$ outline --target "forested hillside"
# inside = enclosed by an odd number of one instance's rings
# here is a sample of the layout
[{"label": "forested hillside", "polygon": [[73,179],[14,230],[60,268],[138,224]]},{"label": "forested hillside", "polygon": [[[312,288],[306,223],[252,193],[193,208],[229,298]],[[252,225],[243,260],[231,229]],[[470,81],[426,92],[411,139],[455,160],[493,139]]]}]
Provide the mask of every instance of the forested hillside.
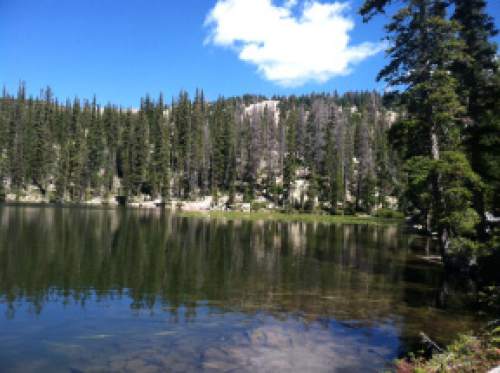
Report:
[{"label": "forested hillside", "polygon": [[167,201],[171,199],[189,200],[205,196],[228,196],[230,204],[236,200],[250,202],[258,198],[285,208],[312,209],[320,205],[335,212],[345,209],[369,212],[394,200],[386,197],[398,194],[398,160],[388,146],[388,130],[397,115],[383,107],[381,95],[372,92],[281,97],[268,98],[248,95],[208,102],[200,90],[191,98],[183,91],[171,102],[166,103],[163,96],[154,99],[148,96],[142,99],[138,109],[123,109],[112,105],[100,106],[95,99],[58,102],[49,87],[37,97],[27,97],[25,85],[21,84],[15,96],[4,91],[0,103],[0,168],[2,195],[14,199],[30,193],[40,194],[45,200],[82,202],[94,198],[112,199],[116,196]]}]

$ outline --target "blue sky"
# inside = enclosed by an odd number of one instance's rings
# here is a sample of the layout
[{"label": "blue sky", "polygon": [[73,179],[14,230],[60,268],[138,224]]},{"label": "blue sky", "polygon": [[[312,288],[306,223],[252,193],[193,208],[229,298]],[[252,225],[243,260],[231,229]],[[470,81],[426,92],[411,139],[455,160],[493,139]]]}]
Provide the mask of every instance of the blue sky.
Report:
[{"label": "blue sky", "polygon": [[[220,6],[216,13],[211,13],[219,2],[215,0],[121,0],[0,0],[0,83],[14,92],[20,79],[26,81],[30,93],[36,94],[40,88],[50,85],[59,98],[74,97],[89,98],[95,93],[100,102],[111,102],[125,106],[137,106],[140,97],[147,93],[156,96],[161,90],[168,98],[184,89],[192,93],[197,87],[202,88],[210,99],[247,93],[272,94],[298,94],[316,91],[382,89],[384,85],[375,82],[375,76],[384,64],[384,52],[377,53],[377,44],[383,36],[384,17],[378,17],[368,24],[363,24],[356,12],[362,0],[343,1],[350,6],[332,15],[333,21],[315,29],[315,20],[306,31],[293,27],[293,20],[300,16],[303,8],[300,0],[284,0],[273,2],[273,10],[290,11],[280,39],[267,41],[266,35],[275,34],[269,27],[276,25],[271,16],[267,18],[263,16],[264,9],[253,14],[244,10],[241,21],[237,19],[237,14]],[[309,62],[329,58],[328,52],[329,44],[315,45],[308,54],[291,56],[284,51],[274,52],[273,47],[290,33],[300,39],[291,41],[302,48],[306,46],[300,36],[318,32],[318,40],[334,44],[344,36],[349,35],[349,49],[342,50],[345,55],[358,55],[359,62],[350,63],[357,57],[348,57],[336,67],[316,66],[314,71],[303,71]],[[337,27],[350,18],[354,24],[352,29],[327,37],[322,31]],[[500,1],[491,0],[488,9],[498,22],[500,18]],[[252,34],[262,29],[264,41],[252,39]],[[286,64],[293,58],[300,60],[291,71]],[[313,20],[323,19],[320,6]],[[212,17],[210,24],[204,24],[210,13]],[[325,0],[317,4],[333,4]],[[347,67],[341,64],[348,61]]]}]

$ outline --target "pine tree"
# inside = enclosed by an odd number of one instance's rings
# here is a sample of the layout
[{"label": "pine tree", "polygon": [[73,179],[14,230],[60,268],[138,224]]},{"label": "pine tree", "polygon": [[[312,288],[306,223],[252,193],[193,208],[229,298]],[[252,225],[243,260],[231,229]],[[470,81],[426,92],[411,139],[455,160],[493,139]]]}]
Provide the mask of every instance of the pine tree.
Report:
[{"label": "pine tree", "polygon": [[[374,170],[371,139],[370,131],[368,123],[368,114],[364,112],[358,125],[357,138],[357,156],[359,160],[357,174],[356,205],[356,209],[371,213],[375,205],[375,188],[376,184]],[[372,115],[372,120],[374,119],[374,115]]]},{"label": "pine tree", "polygon": [[[456,23],[446,20],[447,2],[439,0],[405,0],[402,7],[397,11],[387,29],[392,44],[388,50],[391,61],[379,74],[379,78],[383,78],[393,87],[403,86],[402,102],[406,105],[407,117],[398,125],[406,128],[406,133],[409,137],[424,134],[420,139],[424,146],[412,150],[411,159],[418,159],[419,163],[409,162],[413,166],[424,166],[431,171],[422,179],[427,180],[429,198],[420,199],[420,209],[427,212],[428,225],[439,232],[442,254],[445,259],[449,257],[450,239],[455,230],[447,223],[445,196],[447,188],[444,178],[436,167],[443,162],[442,152],[459,147],[461,130],[458,121],[464,110],[457,93],[458,81],[449,73],[453,66],[464,59],[464,45],[456,36],[458,29]],[[375,12],[383,10],[387,2],[367,0],[361,12],[365,17],[369,17]],[[409,178],[422,173],[422,169],[408,167]],[[456,161],[458,157],[447,157],[447,161]]]},{"label": "pine tree", "polygon": [[71,112],[72,114],[71,102],[67,100],[66,105],[58,110],[57,127],[59,130],[57,137],[58,147],[58,151],[55,174],[55,185],[56,189],[55,194],[55,200],[58,202],[64,202],[68,186],[68,181],[70,165],[70,151],[71,137],[70,133],[71,125]]},{"label": "pine tree", "polygon": [[161,171],[163,158],[162,157],[162,150],[164,143],[163,133],[164,121],[163,111],[164,109],[163,97],[161,94],[154,108],[152,103],[149,103],[148,97],[144,109],[146,113],[150,130],[150,135],[149,139],[152,148],[151,153],[151,161],[148,165],[148,183],[150,187],[150,193],[154,199],[160,196],[162,188],[161,183]]},{"label": "pine tree", "polygon": [[102,124],[105,141],[104,141],[106,150],[104,156],[104,166],[105,170],[104,179],[104,184],[107,195],[113,191],[113,186],[114,178],[117,172],[118,155],[119,143],[121,135],[121,125],[120,121],[122,114],[118,109],[109,104],[104,107],[102,118]]},{"label": "pine tree", "polygon": [[[51,150],[48,118],[44,116],[44,104],[41,102],[34,103],[33,114],[31,125],[31,141],[29,145],[30,155],[29,163],[30,179],[40,190],[44,194],[46,193],[47,181],[50,163],[50,154]],[[44,103],[48,106],[48,101]]]},{"label": "pine tree", "polygon": [[[388,141],[388,132],[387,125],[383,117],[378,123],[378,124],[375,128],[375,162],[376,171],[377,189],[379,194],[377,202],[384,208],[386,208],[386,197],[390,195],[394,191],[396,187],[393,182],[397,179],[393,175],[393,169],[391,169],[391,157]],[[395,157],[394,153],[392,157]]]},{"label": "pine tree", "polygon": [[153,143],[153,151],[151,165],[150,178],[152,185],[152,192],[153,196],[161,196],[162,200],[165,201],[169,198],[170,180],[169,176],[170,174],[169,166],[170,162],[169,157],[169,131],[168,120],[164,114],[165,110],[163,96],[160,95],[155,111],[155,115],[153,117],[152,135],[150,138]]},{"label": "pine tree", "polygon": [[166,120],[164,120],[162,126],[161,136],[162,144],[159,151],[159,167],[158,171],[160,175],[160,182],[162,202],[166,202],[170,197],[170,133],[168,123]]},{"label": "pine tree", "polygon": [[148,129],[148,123],[144,112],[140,111],[138,115],[132,121],[132,126],[130,134],[129,147],[130,145],[129,154],[129,166],[130,168],[129,179],[132,195],[135,196],[139,195],[142,191],[146,178],[147,165],[149,160],[148,157],[148,150],[149,146],[148,141],[149,136]]},{"label": "pine tree", "polygon": [[324,158],[322,175],[325,180],[326,199],[330,202],[332,212],[335,213],[337,205],[336,182],[336,153],[335,144],[332,133],[336,124],[334,111],[330,115],[329,121],[325,129],[325,135]]},{"label": "pine tree", "polygon": [[14,103],[9,125],[8,136],[10,140],[7,150],[8,166],[8,170],[11,180],[11,185],[14,192],[16,192],[23,186],[24,180],[24,176],[26,165],[26,161],[24,152],[23,139],[27,120],[26,111],[26,90],[24,82],[21,82],[18,90],[17,97]]},{"label": "pine tree", "polygon": [[7,162],[6,151],[7,146],[8,126],[8,107],[7,102],[8,98],[5,89],[4,90],[2,96],[0,99],[0,202],[4,201],[6,196],[5,184],[7,172],[7,168],[6,166]]},{"label": "pine tree", "polygon": [[218,191],[223,183],[224,175],[224,103],[222,98],[219,98],[215,104],[211,118],[211,123],[212,153],[211,172],[212,176],[211,185],[212,190]]},{"label": "pine tree", "polygon": [[334,165],[335,181],[332,192],[336,196],[332,206],[335,210],[336,213],[339,202],[342,206],[342,213],[344,212],[345,206],[345,170],[346,166],[345,159],[345,119],[339,118],[336,122],[335,128],[336,146],[335,162]]},{"label": "pine tree", "polygon": [[[55,201],[80,201],[93,195],[107,198],[114,193],[131,196],[145,194],[153,198],[169,199],[171,188],[175,197],[194,198],[198,193],[219,195],[229,193],[231,203],[235,199],[237,191],[244,192],[244,201],[252,201],[258,193],[278,203],[282,195],[284,205],[289,201],[291,187],[298,169],[308,167],[310,172],[311,192],[321,200],[329,200],[344,201],[344,188],[352,179],[352,158],[356,149],[353,142],[356,125],[351,117],[336,107],[337,101],[366,105],[369,95],[365,93],[352,93],[336,98],[323,94],[275,99],[280,101],[279,124],[274,123],[276,113],[268,106],[262,109],[257,106],[250,112],[244,104],[261,103],[266,97],[248,96],[241,98],[220,99],[213,104],[206,103],[202,91],[198,91],[192,104],[184,91],[170,108],[164,104],[162,95],[156,103],[148,96],[141,100],[140,111],[125,111],[109,104],[101,111],[95,97],[90,101],[75,100],[62,105],[54,98],[49,87],[38,97],[26,98],[25,87],[21,83],[17,97],[10,97],[5,90],[0,105],[1,138],[0,143],[0,170],[10,191],[22,193],[23,189],[38,185],[43,192],[54,179],[56,190]],[[329,109],[336,110],[335,124],[330,123]],[[376,146],[370,141],[370,152]],[[283,186],[276,182],[282,176]],[[123,189],[118,191],[118,180]]]},{"label": "pine tree", "polygon": [[235,136],[234,132],[235,124],[232,105],[226,105],[224,115],[223,145],[224,153],[224,189],[227,190],[233,189],[234,194],[236,171],[235,166],[236,162],[235,159],[236,155],[235,148]]},{"label": "pine tree", "polygon": [[310,172],[309,177],[309,184],[307,190],[307,200],[304,206],[305,211],[306,211],[310,212],[314,210],[316,205],[317,199],[319,192],[318,177],[314,169]]},{"label": "pine tree", "polygon": [[316,172],[316,162],[315,164],[316,157],[316,153],[317,149],[316,144],[317,130],[315,112],[311,110],[308,116],[307,115],[306,128],[305,153],[304,152],[305,158],[304,157],[306,169],[307,167],[311,173]]},{"label": "pine tree", "polygon": [[252,129],[252,124],[251,119],[247,116],[245,116],[243,124],[244,129],[243,136],[243,141],[245,153],[245,163],[243,175],[243,180],[245,184],[244,193],[244,202],[250,202],[254,200],[255,194],[256,170],[256,154],[254,144],[254,133]]},{"label": "pine tree", "polygon": [[270,190],[272,187],[274,176],[272,154],[272,141],[271,137],[272,129],[274,124],[275,123],[271,122],[275,120],[271,117],[271,112],[266,104],[262,113],[260,121],[262,125],[261,137],[261,143],[263,147],[263,156],[265,163],[265,186],[268,197],[270,194]]},{"label": "pine tree", "polygon": [[190,157],[191,170],[189,184],[190,182],[190,191],[199,190],[202,185],[203,164],[204,148],[203,139],[205,123],[206,123],[205,112],[204,92],[197,89],[192,109],[191,129],[192,135],[192,149]]},{"label": "pine tree", "polygon": [[286,150],[284,162],[284,173],[283,177],[284,191],[284,200],[290,209],[291,187],[295,179],[295,175],[298,161],[297,152],[296,135],[296,129],[299,121],[297,111],[292,109],[289,113],[285,123],[286,133]]},{"label": "pine tree", "polygon": [[[454,71],[460,82],[460,93],[463,98],[471,120],[475,122],[480,121],[482,115],[493,108],[498,102],[498,82],[494,78],[498,70],[497,53],[497,47],[490,39],[498,34],[493,18],[486,13],[486,0],[451,0],[455,7],[452,19],[459,24],[459,35],[465,46],[464,51],[468,58],[458,61],[454,67]],[[476,123],[475,127],[481,124]]]},{"label": "pine tree", "polygon": [[131,194],[133,188],[131,175],[132,173],[132,143],[134,127],[134,123],[131,110],[128,110],[125,114],[123,121],[123,128],[121,135],[120,145],[117,156],[117,172],[119,177],[121,177],[121,182],[122,190],[120,194],[127,196]]},{"label": "pine tree", "polygon": [[497,47],[490,39],[498,34],[493,18],[486,13],[486,0],[454,0],[455,11],[452,18],[460,25],[459,35],[465,46],[465,53],[468,58],[458,62],[453,69],[460,83],[460,94],[467,110],[466,117],[468,124],[466,134],[466,143],[469,156],[474,171],[478,173],[489,186],[489,197],[485,201],[482,193],[476,196],[476,207],[483,217],[486,209],[500,205],[500,78],[497,57]]},{"label": "pine tree", "polygon": [[68,183],[70,187],[70,198],[74,201],[80,201],[83,197],[84,188],[83,187],[84,158],[86,153],[85,129],[83,128],[81,115],[82,116],[80,103],[79,99],[75,99],[72,109],[69,135],[70,139],[69,150],[69,162]]},{"label": "pine tree", "polygon": [[343,186],[344,188],[343,193],[345,197],[344,200],[344,209],[347,209],[348,193],[352,196],[355,196],[356,192],[355,167],[354,160],[357,151],[355,145],[356,133],[356,129],[358,125],[358,120],[359,116],[357,114],[353,116],[351,115],[346,118],[343,123],[343,142],[341,145],[343,148]]},{"label": "pine tree", "polygon": [[227,180],[228,202],[228,206],[234,205],[236,194],[236,162],[235,149],[234,145],[229,145],[229,150],[227,156],[228,160],[227,169],[228,167],[227,174]]},{"label": "pine tree", "polygon": [[100,115],[100,109],[96,102],[96,98],[95,95],[91,104],[87,135],[87,149],[88,153],[86,161],[87,173],[89,178],[87,187],[95,190],[96,195],[100,195],[100,188],[102,184],[101,172],[104,162],[104,156],[105,148],[103,128]]},{"label": "pine tree", "polygon": [[178,174],[178,195],[188,199],[191,193],[190,186],[190,176],[191,154],[192,145],[191,132],[191,102],[187,93],[188,92],[181,92],[175,107],[174,115],[175,135],[174,133],[175,143],[174,152],[173,152],[175,168]]}]

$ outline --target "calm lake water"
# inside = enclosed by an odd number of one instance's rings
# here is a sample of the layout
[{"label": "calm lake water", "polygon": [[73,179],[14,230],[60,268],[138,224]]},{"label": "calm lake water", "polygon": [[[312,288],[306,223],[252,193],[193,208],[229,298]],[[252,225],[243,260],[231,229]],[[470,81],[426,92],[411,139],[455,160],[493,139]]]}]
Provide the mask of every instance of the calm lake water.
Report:
[{"label": "calm lake water", "polygon": [[425,264],[416,258],[425,248],[426,240],[405,234],[402,227],[209,220],[174,216],[159,210],[143,210],[0,206],[0,372],[96,372],[121,371],[146,372],[169,371],[328,372],[377,372],[389,366],[392,360],[417,345],[419,330],[444,343],[477,323],[465,309],[463,297],[446,282],[438,266]]}]

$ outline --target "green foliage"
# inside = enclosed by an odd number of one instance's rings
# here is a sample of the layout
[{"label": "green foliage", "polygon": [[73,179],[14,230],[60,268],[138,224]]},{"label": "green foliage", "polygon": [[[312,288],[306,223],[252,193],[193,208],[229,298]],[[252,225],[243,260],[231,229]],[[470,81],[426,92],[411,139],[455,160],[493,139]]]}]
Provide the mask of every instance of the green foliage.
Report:
[{"label": "green foliage", "polygon": [[481,213],[494,208],[500,206],[500,138],[500,89],[499,68],[497,56],[497,45],[490,39],[498,34],[493,18],[486,11],[486,0],[454,0],[455,9],[452,17],[460,26],[460,38],[465,42],[465,52],[468,58],[465,62],[455,64],[453,71],[460,81],[460,93],[467,110],[467,118],[468,125],[465,134],[465,142],[473,168],[487,183],[486,196],[478,195],[476,207]]},{"label": "green foliage", "polygon": [[442,198],[439,224],[448,228],[457,236],[464,235],[473,235],[475,226],[479,223],[479,218],[476,212],[472,208],[474,191],[480,191],[482,187],[482,182],[478,175],[474,173],[465,155],[459,152],[445,152],[440,160],[436,162],[434,172],[435,174],[439,175],[442,191]]},{"label": "green foliage", "polygon": [[307,199],[304,205],[304,210],[310,212],[314,210],[316,206],[318,195],[319,184],[318,183],[318,179],[315,173],[313,172],[310,176],[309,181],[309,185],[307,191]]},{"label": "green foliage", "polygon": [[[396,163],[389,155],[386,136],[387,123],[384,118],[381,97],[375,92],[349,93],[343,96],[320,94],[297,97],[280,97],[279,122],[274,122],[277,114],[271,104],[261,102],[262,97],[220,98],[215,102],[206,102],[202,91],[198,90],[193,101],[184,91],[169,105],[165,104],[162,96],[155,100],[148,96],[142,99],[138,110],[122,110],[109,104],[102,108],[95,97],[91,101],[75,99],[60,106],[48,88],[39,98],[26,98],[25,87],[21,84],[17,97],[10,97],[6,91],[0,99],[0,178],[10,185],[8,192],[26,193],[27,188],[36,185],[47,199],[59,202],[84,201],[96,197],[127,196],[138,201],[143,198],[167,200],[171,198],[192,199],[212,193],[217,196],[228,195],[233,203],[242,193],[244,201],[252,202],[258,194],[285,208],[295,207],[312,211],[316,205],[311,201],[330,202],[334,213],[345,205],[346,192],[356,193],[359,209],[369,211],[378,202],[374,194],[389,195],[395,190],[390,179]],[[298,191],[299,201],[291,201],[290,192],[298,179],[310,181],[310,188]],[[355,155],[361,160],[359,164],[352,159]],[[354,106],[359,107],[359,114],[354,113]]]},{"label": "green foliage", "polygon": [[422,211],[427,211],[430,207],[432,199],[430,181],[430,177],[433,166],[433,162],[429,157],[421,156],[416,156],[409,159],[406,163],[404,169],[407,175],[407,187],[405,195],[406,199],[410,202],[412,206]]},{"label": "green foliage", "polygon": [[249,203],[252,202],[255,197],[253,187],[249,185],[248,184],[245,188],[244,194],[243,196],[243,200],[245,203]]},{"label": "green foliage", "polygon": [[224,190],[228,190],[231,183],[234,188],[235,173],[234,166],[234,156],[235,152],[234,145],[234,128],[232,112],[228,104],[221,98],[215,104],[214,110],[210,118],[211,134],[213,140],[212,171],[212,187],[216,187]]},{"label": "green foliage", "polygon": [[91,106],[91,118],[88,126],[87,139],[88,146],[87,149],[88,152],[86,166],[87,168],[86,173],[88,176],[88,186],[97,190],[102,183],[101,176],[101,170],[104,164],[104,155],[105,149],[103,127],[100,115],[98,115],[100,108],[96,103],[96,99],[95,96]]},{"label": "green foliage", "polygon": [[284,158],[284,187],[285,193],[284,197],[285,201],[289,204],[289,193],[291,185],[295,178],[296,169],[298,165],[297,149],[296,140],[297,135],[296,130],[298,123],[298,113],[295,111],[290,111],[288,115],[285,125],[286,137],[287,141],[286,142],[287,147],[286,152]]},{"label": "green foliage", "polygon": [[375,212],[374,216],[379,218],[390,219],[402,219],[404,218],[404,214],[398,211],[397,211],[390,209],[379,209]]},{"label": "green foliage", "polygon": [[[481,288],[478,294],[478,302],[481,306],[482,309],[492,310],[498,313],[500,310],[500,286],[489,285]],[[495,338],[494,342],[497,347],[499,347],[498,339],[500,335],[498,332],[498,326],[494,333],[494,338]]]},{"label": "green foliage", "polygon": [[443,353],[435,354],[432,358],[428,360],[418,357],[414,357],[408,360],[400,360],[397,364],[398,371],[411,372],[461,372],[468,373],[488,371],[496,367],[500,359],[500,353],[496,347],[494,334],[487,331],[477,336],[468,334],[459,336]]},{"label": "green foliage", "polygon": [[[476,227],[480,222],[480,217],[474,209],[470,207],[467,207],[462,210],[455,210],[450,212],[449,216],[442,220],[444,223],[454,228],[457,235],[472,237],[476,234]],[[448,193],[453,193],[453,191],[449,189]],[[459,194],[457,193],[454,198]]]},{"label": "green foliage", "polygon": [[500,116],[500,102],[495,110],[482,115],[480,121],[475,128],[469,130],[467,144],[470,154],[471,163],[474,169],[482,178],[486,184],[484,189],[485,195],[485,203],[484,210],[492,211],[500,208]]},{"label": "green foliage", "polygon": [[362,180],[362,184],[360,187],[360,191],[359,196],[361,200],[362,204],[362,210],[371,213],[375,206],[377,201],[375,194],[376,188],[376,181],[372,173],[368,173]]},{"label": "green foliage", "polygon": [[132,128],[129,134],[129,156],[130,168],[129,179],[132,195],[137,196],[141,191],[141,189],[145,181],[146,173],[146,168],[148,160],[148,132],[146,119],[142,111],[136,119],[132,121]]},{"label": "green foliage", "polygon": [[[496,34],[493,19],[486,14],[486,3],[482,0],[425,1],[405,0],[400,3],[386,28],[391,42],[387,52],[391,60],[378,76],[396,89],[392,96],[398,96],[404,114],[389,132],[389,138],[395,150],[406,160],[405,169],[407,177],[404,205],[410,210],[419,212],[425,219],[428,229],[438,232],[442,253],[445,258],[452,252],[473,254],[479,245],[473,240],[485,238],[485,224],[480,224],[486,208],[495,206],[494,190],[498,192],[497,165],[500,158],[497,144],[500,132],[500,127],[496,126],[499,116],[498,108],[499,86],[496,47],[488,39]],[[387,10],[390,0],[366,0],[360,11],[366,21]]]},{"label": "green foliage", "polygon": [[257,202],[255,201],[251,203],[251,211],[258,211],[263,210],[267,208],[267,203],[263,202]]},{"label": "green foliage", "polygon": [[[406,197],[412,206],[422,212],[427,213],[439,206],[439,210],[434,212],[434,226],[447,228],[455,236],[474,236],[475,228],[480,219],[476,211],[472,208],[474,191],[482,189],[481,179],[476,175],[462,152],[443,152],[440,160],[433,160],[428,157],[418,156],[406,161],[405,170],[408,176]],[[440,199],[436,200],[433,191],[433,181],[439,179]]]},{"label": "green foliage", "polygon": [[234,211],[212,211],[207,214],[206,212],[181,212],[180,215],[190,217],[204,217],[209,216],[214,219],[237,220],[268,221],[297,222],[324,223],[327,224],[342,224],[365,225],[391,225],[398,224],[397,220],[371,217],[367,216],[344,216],[321,214],[299,213],[280,212],[261,210],[249,213]]}]

